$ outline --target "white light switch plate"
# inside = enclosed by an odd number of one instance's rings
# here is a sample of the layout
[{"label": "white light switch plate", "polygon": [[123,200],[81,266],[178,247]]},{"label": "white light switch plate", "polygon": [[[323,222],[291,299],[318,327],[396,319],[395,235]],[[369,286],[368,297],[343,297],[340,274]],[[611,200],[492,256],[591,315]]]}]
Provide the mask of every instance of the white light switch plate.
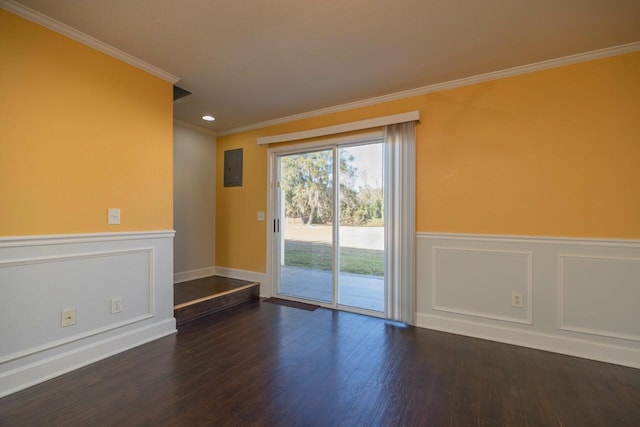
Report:
[{"label": "white light switch plate", "polygon": [[257,213],[257,221],[264,221],[265,219],[265,213],[261,211],[260,211],[258,212]]},{"label": "white light switch plate", "polygon": [[114,208],[109,208],[108,211],[108,224],[115,225],[121,224],[120,223],[120,209]]}]

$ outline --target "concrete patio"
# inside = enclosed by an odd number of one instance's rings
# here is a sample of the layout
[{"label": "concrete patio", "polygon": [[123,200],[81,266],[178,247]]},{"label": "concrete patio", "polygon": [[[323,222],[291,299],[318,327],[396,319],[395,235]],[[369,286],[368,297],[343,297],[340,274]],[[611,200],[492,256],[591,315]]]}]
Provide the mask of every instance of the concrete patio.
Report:
[{"label": "concrete patio", "polygon": [[[332,303],[332,275],[330,271],[318,270],[288,266],[281,266],[281,280],[279,294],[283,295],[328,303]],[[338,291],[338,304],[363,309],[384,312],[384,277],[344,273],[340,273]]]},{"label": "concrete patio", "polygon": [[[283,265],[281,269],[280,295],[328,303],[332,303],[332,273],[328,271]],[[384,277],[378,276],[344,273],[340,273],[337,300],[338,304],[373,311],[384,312]],[[378,250],[384,250],[384,227],[340,226],[340,246],[345,247]],[[327,225],[306,225],[289,223],[284,226],[283,239],[313,243],[332,244],[332,227]]]}]

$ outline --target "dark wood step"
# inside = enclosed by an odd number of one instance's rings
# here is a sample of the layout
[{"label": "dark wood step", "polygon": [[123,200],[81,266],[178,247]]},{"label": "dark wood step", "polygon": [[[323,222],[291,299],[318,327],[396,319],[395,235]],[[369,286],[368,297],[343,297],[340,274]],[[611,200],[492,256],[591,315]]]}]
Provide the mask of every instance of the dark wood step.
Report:
[{"label": "dark wood step", "polygon": [[258,300],[260,283],[235,279],[219,276],[211,276],[177,284],[174,285],[174,316],[179,327],[187,323],[236,306],[244,303]]}]

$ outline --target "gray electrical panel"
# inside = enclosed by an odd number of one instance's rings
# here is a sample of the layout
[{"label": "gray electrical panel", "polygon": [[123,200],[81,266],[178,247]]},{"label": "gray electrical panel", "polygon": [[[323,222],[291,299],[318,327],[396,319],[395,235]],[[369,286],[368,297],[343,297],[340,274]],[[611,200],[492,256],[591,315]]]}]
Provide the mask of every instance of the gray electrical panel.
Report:
[{"label": "gray electrical panel", "polygon": [[243,168],[243,148],[224,151],[224,187],[242,186]]}]

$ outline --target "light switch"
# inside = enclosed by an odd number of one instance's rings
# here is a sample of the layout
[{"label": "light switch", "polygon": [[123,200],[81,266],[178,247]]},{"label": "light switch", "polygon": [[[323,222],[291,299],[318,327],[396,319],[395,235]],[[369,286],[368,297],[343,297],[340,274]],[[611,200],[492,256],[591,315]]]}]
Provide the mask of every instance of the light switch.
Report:
[{"label": "light switch", "polygon": [[265,220],[265,216],[264,212],[260,211],[258,212],[257,213],[257,221],[263,221]]},{"label": "light switch", "polygon": [[108,211],[108,224],[115,225],[121,224],[120,223],[120,209],[114,208],[109,208]]}]

